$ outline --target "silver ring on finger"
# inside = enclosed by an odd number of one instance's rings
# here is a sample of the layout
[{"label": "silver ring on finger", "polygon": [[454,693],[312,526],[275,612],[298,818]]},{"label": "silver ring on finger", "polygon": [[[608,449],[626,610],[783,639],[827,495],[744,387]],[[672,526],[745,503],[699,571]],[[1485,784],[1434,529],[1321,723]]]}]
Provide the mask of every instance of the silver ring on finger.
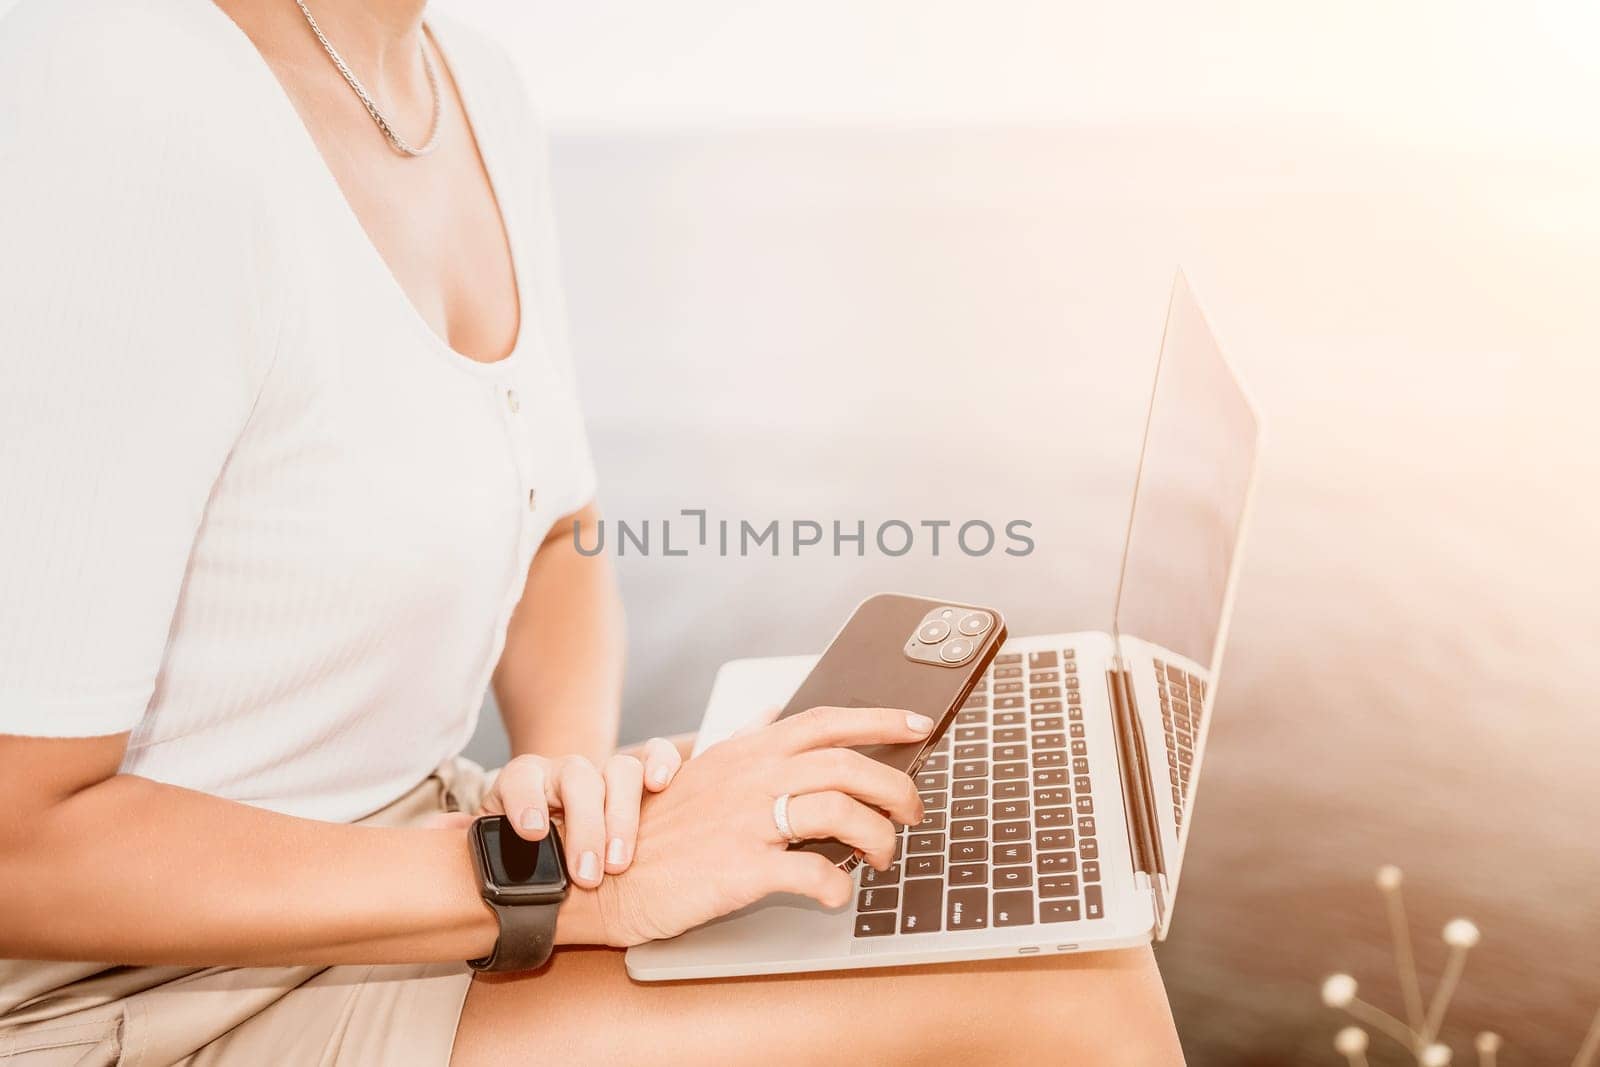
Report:
[{"label": "silver ring on finger", "polygon": [[789,806],[792,794],[786,793],[777,797],[774,801],[772,811],[772,819],[780,835],[791,845],[803,840],[794,833],[789,816]]}]

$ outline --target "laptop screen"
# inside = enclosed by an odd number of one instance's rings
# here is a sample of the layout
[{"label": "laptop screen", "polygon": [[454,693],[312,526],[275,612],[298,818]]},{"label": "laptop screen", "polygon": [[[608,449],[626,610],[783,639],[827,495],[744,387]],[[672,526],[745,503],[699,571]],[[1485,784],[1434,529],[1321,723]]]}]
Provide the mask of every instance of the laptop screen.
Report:
[{"label": "laptop screen", "polygon": [[1219,664],[1221,636],[1249,490],[1258,452],[1258,419],[1213,336],[1182,274],[1175,281],[1160,353],[1117,596],[1114,632],[1173,651],[1211,674]]}]

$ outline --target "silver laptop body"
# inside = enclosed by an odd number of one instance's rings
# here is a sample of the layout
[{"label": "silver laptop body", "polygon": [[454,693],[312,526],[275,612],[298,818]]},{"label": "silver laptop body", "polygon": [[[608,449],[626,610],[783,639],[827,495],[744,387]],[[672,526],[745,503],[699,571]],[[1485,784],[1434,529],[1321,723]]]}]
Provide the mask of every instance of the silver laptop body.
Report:
[{"label": "silver laptop body", "polygon": [[[1110,630],[1011,638],[919,776],[928,820],[902,832],[899,858],[889,873],[858,868],[855,900],[832,911],[804,898],[777,896],[672,939],[638,946],[627,953],[629,975],[644,981],[880,966],[1110,949],[1163,939],[1170,925],[1228,625],[1259,452],[1259,419],[1180,272],[1172,290],[1150,404]],[[732,735],[754,712],[785,702],[806,675],[815,656],[731,660],[717,674],[695,750]]]}]

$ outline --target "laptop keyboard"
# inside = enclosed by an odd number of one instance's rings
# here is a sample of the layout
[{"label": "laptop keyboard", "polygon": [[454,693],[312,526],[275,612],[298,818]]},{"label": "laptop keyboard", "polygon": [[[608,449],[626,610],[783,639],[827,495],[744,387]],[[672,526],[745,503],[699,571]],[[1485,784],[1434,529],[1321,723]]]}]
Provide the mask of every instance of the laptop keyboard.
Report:
[{"label": "laptop keyboard", "polygon": [[916,779],[927,812],[923,823],[902,831],[896,861],[886,873],[865,867],[856,903],[854,936],[867,938],[1101,919],[1104,914],[1097,833],[1075,651],[1067,649],[999,654]]},{"label": "laptop keyboard", "polygon": [[1194,743],[1198,730],[1205,694],[1205,683],[1199,678],[1163,661],[1155,660],[1155,674],[1166,741],[1172,800],[1177,828],[1182,829],[1184,809],[1193,770]]}]

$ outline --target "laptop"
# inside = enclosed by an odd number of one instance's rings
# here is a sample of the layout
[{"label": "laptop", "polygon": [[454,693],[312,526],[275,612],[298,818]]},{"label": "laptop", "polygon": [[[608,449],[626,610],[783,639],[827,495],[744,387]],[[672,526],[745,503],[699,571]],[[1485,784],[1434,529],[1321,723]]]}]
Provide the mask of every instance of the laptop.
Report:
[{"label": "laptop", "polygon": [[[1172,289],[1125,539],[1113,617],[1107,630],[1010,638],[916,778],[927,812],[924,823],[902,830],[897,861],[886,873],[859,866],[852,903],[831,911],[808,899],[778,895],[672,939],[641,945],[627,952],[627,971],[638,980],[663,980],[869,967],[1102,950],[1164,939],[1170,926],[1212,712],[1259,451],[1259,420],[1181,272]],[[784,703],[807,674],[815,656],[737,659],[719,669],[700,730],[697,751],[732,734],[756,711]]]}]

